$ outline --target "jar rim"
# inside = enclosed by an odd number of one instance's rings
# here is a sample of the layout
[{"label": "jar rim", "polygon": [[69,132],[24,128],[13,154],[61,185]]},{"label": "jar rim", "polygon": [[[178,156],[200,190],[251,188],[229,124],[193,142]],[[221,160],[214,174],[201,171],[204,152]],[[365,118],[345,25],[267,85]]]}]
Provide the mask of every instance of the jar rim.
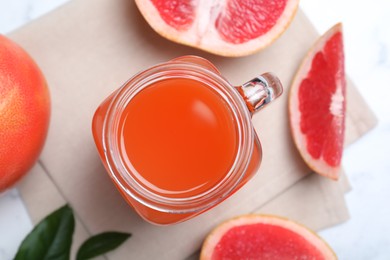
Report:
[{"label": "jar rim", "polygon": [[[123,84],[121,88],[117,91],[109,105],[103,124],[103,149],[109,170],[109,174],[114,181],[125,193],[133,199],[142,204],[157,211],[182,214],[201,211],[205,209],[210,208],[225,199],[236,187],[242,179],[248,166],[253,149],[254,137],[254,132],[251,121],[251,115],[244,101],[237,90],[223,77],[219,74],[199,65],[187,62],[179,61],[169,61],[171,62],[162,63],[138,73]],[[208,79],[215,83],[210,87],[216,87],[219,94],[223,97],[229,108],[234,115],[237,126],[238,134],[236,157],[229,172],[213,187],[203,192],[193,196],[178,198],[169,197],[158,194],[140,185],[127,171],[117,143],[117,137],[120,117],[126,104],[138,93],[146,87],[151,85],[151,82],[167,77],[168,74],[168,79],[174,75],[184,77],[190,75]],[[131,171],[137,171],[132,166]],[[125,165],[129,166],[128,160]]]}]

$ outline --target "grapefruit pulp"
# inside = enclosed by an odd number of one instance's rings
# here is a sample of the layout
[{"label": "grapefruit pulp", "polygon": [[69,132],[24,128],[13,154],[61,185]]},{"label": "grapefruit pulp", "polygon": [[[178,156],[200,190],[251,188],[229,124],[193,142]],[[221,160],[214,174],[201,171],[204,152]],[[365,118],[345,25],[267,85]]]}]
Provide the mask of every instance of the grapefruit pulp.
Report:
[{"label": "grapefruit pulp", "polygon": [[141,13],[152,28],[161,35],[173,41],[201,49],[216,54],[224,56],[242,56],[251,54],[269,45],[283,33],[290,23],[297,9],[299,0],[276,0],[272,1],[260,0],[217,0],[213,1],[205,0],[135,0],[136,3]]},{"label": "grapefruit pulp", "polygon": [[200,260],[237,259],[311,259],[324,260],[337,259],[331,248],[320,238],[315,233],[300,225],[292,221],[282,218],[274,216],[258,215],[244,215],[225,222],[216,227],[207,237],[202,247]]},{"label": "grapefruit pulp", "polygon": [[294,142],[302,157],[311,169],[320,174],[335,180],[338,179],[343,150],[345,126],[346,94],[346,82],[344,68],[344,55],[342,33],[342,28],[341,24],[337,24],[322,36],[315,44],[306,56],[300,66],[291,86],[289,98],[289,109],[290,125]]},{"label": "grapefruit pulp", "polygon": [[28,171],[35,163],[42,149],[48,129],[50,113],[50,97],[45,78],[37,65],[29,55],[19,46],[6,37],[0,35],[0,192],[8,188],[25,175]]}]

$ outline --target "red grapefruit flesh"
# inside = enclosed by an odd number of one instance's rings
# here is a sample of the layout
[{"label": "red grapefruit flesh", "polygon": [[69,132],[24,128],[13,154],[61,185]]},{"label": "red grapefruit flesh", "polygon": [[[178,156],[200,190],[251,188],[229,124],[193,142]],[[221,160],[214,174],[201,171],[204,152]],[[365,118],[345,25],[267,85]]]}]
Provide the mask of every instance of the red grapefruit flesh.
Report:
[{"label": "red grapefruit flesh", "polygon": [[226,259],[325,259],[323,260],[337,259],[331,248],[320,238],[315,233],[300,225],[292,221],[274,216],[256,215],[246,215],[224,222],[214,229],[206,239],[203,245],[200,259],[205,260],[209,259],[213,260]]},{"label": "red grapefruit flesh", "polygon": [[299,0],[276,0],[272,1],[260,0],[218,0],[214,1],[204,0],[136,0],[137,6],[146,20],[154,30],[163,36],[173,41],[205,50],[206,51],[224,56],[244,56],[255,52],[269,45],[281,35],[289,25],[296,11]]},{"label": "red grapefruit flesh", "polygon": [[186,30],[190,27],[193,22],[195,16],[194,7],[192,4],[192,1],[188,0],[178,1],[154,0],[150,0],[158,11],[161,17],[166,24],[180,31]]},{"label": "red grapefruit flesh", "polygon": [[344,68],[344,55],[342,33],[342,28],[341,24],[337,24],[322,36],[315,44],[304,59],[297,73],[290,89],[289,104],[290,124],[294,141],[301,155],[310,168],[321,175],[337,180],[339,176],[340,167],[343,150],[345,126],[346,94],[346,82]]}]

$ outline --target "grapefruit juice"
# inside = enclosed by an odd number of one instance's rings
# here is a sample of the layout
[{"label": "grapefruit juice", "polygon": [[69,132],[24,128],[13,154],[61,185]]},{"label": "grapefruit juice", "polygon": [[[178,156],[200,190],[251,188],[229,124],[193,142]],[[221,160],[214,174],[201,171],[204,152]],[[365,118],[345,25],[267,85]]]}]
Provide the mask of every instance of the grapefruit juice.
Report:
[{"label": "grapefruit juice", "polygon": [[154,83],[136,94],[122,112],[118,137],[121,156],[124,160],[128,172],[132,174],[134,179],[145,188],[164,196],[181,198],[200,194],[210,189],[219,183],[227,174],[235,161],[237,146],[237,129],[234,117],[225,101],[217,93],[204,83],[196,80],[183,78],[171,78]]}]

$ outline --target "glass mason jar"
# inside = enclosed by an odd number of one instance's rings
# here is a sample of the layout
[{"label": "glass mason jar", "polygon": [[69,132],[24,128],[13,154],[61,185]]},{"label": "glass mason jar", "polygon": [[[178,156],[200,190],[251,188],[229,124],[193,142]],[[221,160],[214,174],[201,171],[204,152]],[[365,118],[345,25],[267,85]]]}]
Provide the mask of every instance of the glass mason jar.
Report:
[{"label": "glass mason jar", "polygon": [[[101,159],[110,177],[123,197],[143,219],[153,224],[164,225],[182,222],[210,209],[226,199],[246,183],[254,174],[260,166],[262,155],[261,145],[251,122],[251,115],[282,94],[282,87],[280,81],[270,73],[265,73],[238,87],[233,87],[208,60],[195,56],[183,56],[150,68],[137,74],[103,101],[96,111],[92,123],[93,136]],[[175,110],[185,116],[181,121],[174,118],[170,123],[162,121],[160,125],[155,123],[168,112],[163,109],[164,104],[175,108],[167,117],[175,116]],[[201,101],[195,100],[190,109],[198,110],[196,115],[188,114],[191,122],[185,125],[188,120],[186,114],[187,104],[194,94],[203,96]],[[191,120],[199,116],[214,120],[210,124],[197,128]],[[204,128],[215,129],[225,135],[222,139],[216,134],[209,138]],[[170,88],[174,90],[187,91],[193,88],[194,92],[174,94],[152,91],[163,91]],[[169,169],[177,169],[175,164],[180,165],[184,170],[179,169],[177,175],[169,173]],[[177,127],[190,133],[175,132]],[[148,96],[155,96],[154,100],[147,101]],[[159,116],[153,117],[154,111],[160,112]],[[215,156],[226,153],[227,158]],[[214,168],[221,172],[214,176]],[[199,145],[206,145],[204,151]],[[191,139],[187,145],[185,138]],[[228,148],[227,143],[233,144]],[[142,153],[143,159],[138,156]],[[150,131],[152,126],[156,128]]]}]

